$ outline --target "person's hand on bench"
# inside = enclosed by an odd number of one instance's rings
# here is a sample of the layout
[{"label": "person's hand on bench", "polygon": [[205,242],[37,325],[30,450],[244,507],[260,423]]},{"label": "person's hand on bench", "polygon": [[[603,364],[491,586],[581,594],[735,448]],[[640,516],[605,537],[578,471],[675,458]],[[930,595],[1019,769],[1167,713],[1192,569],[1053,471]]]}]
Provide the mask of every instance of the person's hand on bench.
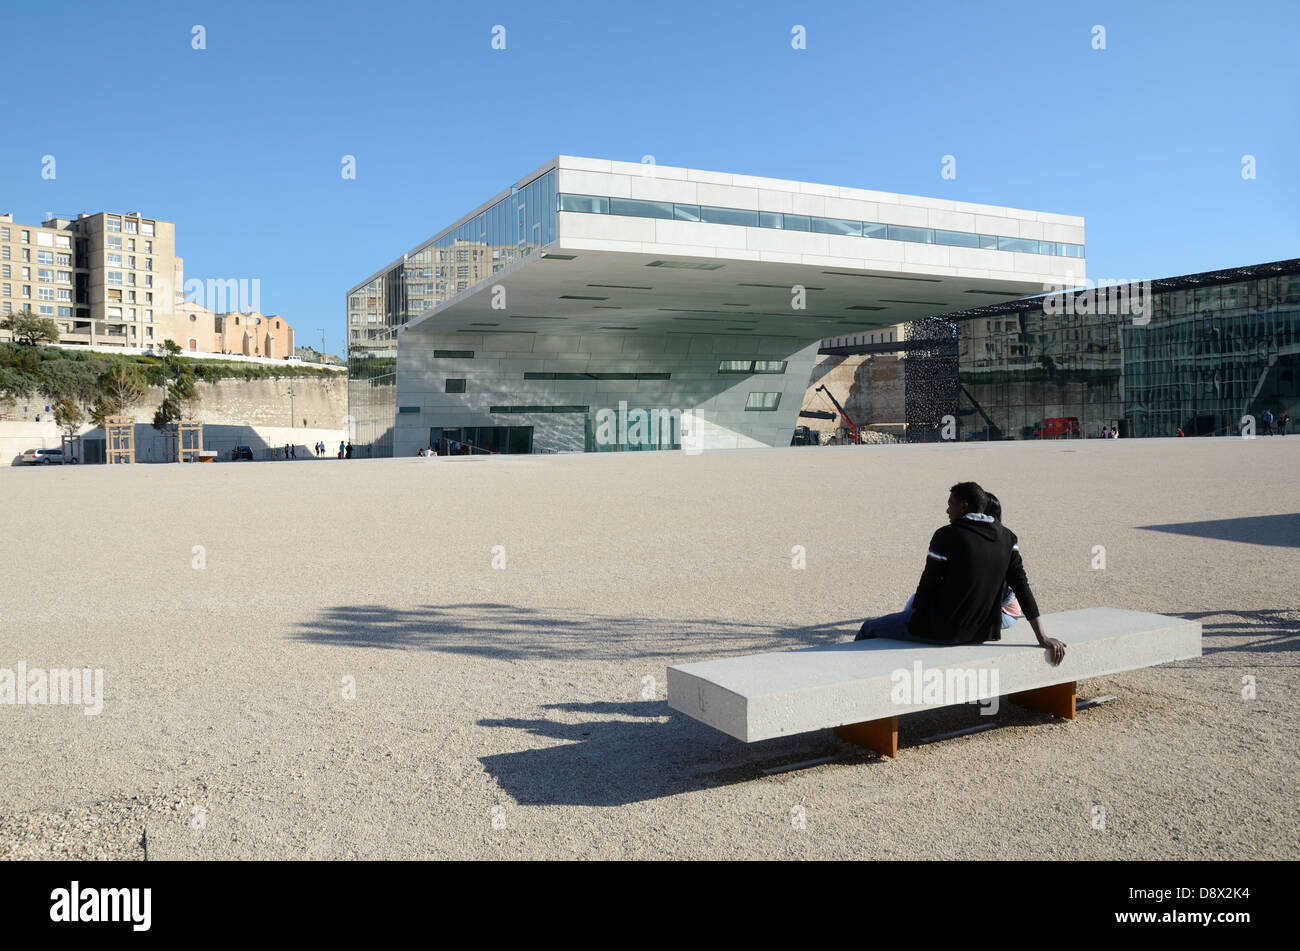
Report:
[{"label": "person's hand on bench", "polygon": [[1059,665],[1065,656],[1066,644],[1054,638],[1046,637],[1040,625],[1038,617],[1026,619],[1030,624],[1040,644],[1050,651],[1050,658],[1053,665]]}]

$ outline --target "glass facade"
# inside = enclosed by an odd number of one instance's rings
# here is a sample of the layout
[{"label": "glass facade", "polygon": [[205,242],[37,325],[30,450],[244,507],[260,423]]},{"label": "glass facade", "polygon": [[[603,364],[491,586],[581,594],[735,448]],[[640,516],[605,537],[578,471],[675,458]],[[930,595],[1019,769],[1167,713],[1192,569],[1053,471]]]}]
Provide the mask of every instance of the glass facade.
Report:
[{"label": "glass facade", "polygon": [[349,382],[350,439],[373,456],[391,456],[396,406],[396,331],[412,318],[492,278],[498,271],[535,253],[540,247],[556,240],[556,212],[555,173],[552,169],[481,211],[463,223],[441,233],[415,249],[385,273],[349,291],[346,297]]},{"label": "glass facade", "polygon": [[1103,294],[1095,291],[1080,308],[1045,308],[1041,300],[947,317],[956,321],[959,359],[958,415],[961,439],[1016,439],[1090,437],[1117,425],[1122,437],[1194,435],[1239,435],[1243,416],[1261,417],[1264,410],[1300,412],[1300,261],[1152,282],[1149,308],[1139,315],[1096,313]]},{"label": "glass facade", "polygon": [[558,196],[559,211],[582,213],[669,219],[874,238],[890,240],[1082,258],[1086,253],[1083,245],[875,223],[857,220],[819,217],[687,204],[564,193]]}]

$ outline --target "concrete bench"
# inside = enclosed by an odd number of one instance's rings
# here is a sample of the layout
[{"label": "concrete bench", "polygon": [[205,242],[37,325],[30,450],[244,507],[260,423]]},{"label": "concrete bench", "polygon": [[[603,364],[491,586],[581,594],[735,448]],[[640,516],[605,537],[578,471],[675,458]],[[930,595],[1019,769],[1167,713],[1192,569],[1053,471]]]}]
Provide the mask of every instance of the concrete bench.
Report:
[{"label": "concrete bench", "polygon": [[[1016,703],[1074,720],[1076,681],[1201,656],[1201,623],[1149,613],[1100,607],[1042,616],[1045,633],[1068,644],[1063,664],[1054,667],[1025,620],[1002,632],[1001,641],[953,646],[922,644],[910,641],[877,639],[692,663],[667,669],[669,706],[747,743],[831,727],[846,739],[892,757],[897,755],[898,717],[906,713],[1005,695]],[[938,676],[945,691],[928,691]]]}]

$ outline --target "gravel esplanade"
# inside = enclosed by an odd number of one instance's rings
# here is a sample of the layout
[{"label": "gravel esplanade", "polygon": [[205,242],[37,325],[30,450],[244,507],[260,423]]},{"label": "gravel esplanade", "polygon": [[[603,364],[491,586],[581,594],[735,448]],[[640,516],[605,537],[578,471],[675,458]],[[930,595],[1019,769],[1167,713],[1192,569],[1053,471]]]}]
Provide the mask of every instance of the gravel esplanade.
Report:
[{"label": "gravel esplanade", "polygon": [[[1213,858],[1300,857],[1297,785],[1300,667],[1300,437],[781,449],[685,455],[659,453],[0,469],[4,529],[0,668],[102,668],[102,714],[56,705],[0,705],[0,857],[139,857],[141,828],[148,828],[150,858]],[[898,609],[914,588],[953,481],[976,480],[999,494],[1043,612],[1106,605],[1191,617],[1205,624],[1202,658],[1083,682],[1079,696],[1117,695],[1069,724],[1005,704],[993,730],[928,745],[919,740],[981,720],[970,706],[905,717],[898,760],[880,760],[822,732],[746,745],[666,708],[665,667],[680,662],[851,639],[863,617]],[[768,776],[763,768],[832,754],[831,764]],[[802,546],[807,568],[792,568],[794,546]],[[1255,699],[1243,698],[1243,678],[1254,678]]]}]

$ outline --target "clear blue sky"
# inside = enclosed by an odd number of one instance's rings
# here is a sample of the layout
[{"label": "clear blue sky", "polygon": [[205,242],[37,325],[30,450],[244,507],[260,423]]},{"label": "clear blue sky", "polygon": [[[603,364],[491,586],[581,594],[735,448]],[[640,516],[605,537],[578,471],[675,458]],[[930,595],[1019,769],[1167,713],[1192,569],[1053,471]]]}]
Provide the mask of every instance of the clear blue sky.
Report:
[{"label": "clear blue sky", "polygon": [[[174,221],[187,277],[260,278],[263,310],[281,313],[298,329],[298,341],[343,353],[346,289],[557,153],[640,161],[845,185],[1084,215],[1091,277],[1152,278],[1300,255],[1300,4],[1289,2],[764,3],[302,3],[201,2],[24,4],[4,11],[8,49],[0,163],[0,209],[27,223],[53,212],[133,211]],[[941,179],[941,156],[956,156],[956,180]],[[794,25],[807,27],[807,50],[790,48]],[[356,155],[357,179],[339,175],[343,155]],[[57,178],[41,180],[41,158],[55,155]],[[506,51],[490,48],[495,24],[506,26]],[[1093,25],[1106,27],[1106,51],[1092,49]],[[1256,157],[1257,179],[1242,180],[1244,154]],[[195,24],[206,27],[206,51],[190,46]]]}]

